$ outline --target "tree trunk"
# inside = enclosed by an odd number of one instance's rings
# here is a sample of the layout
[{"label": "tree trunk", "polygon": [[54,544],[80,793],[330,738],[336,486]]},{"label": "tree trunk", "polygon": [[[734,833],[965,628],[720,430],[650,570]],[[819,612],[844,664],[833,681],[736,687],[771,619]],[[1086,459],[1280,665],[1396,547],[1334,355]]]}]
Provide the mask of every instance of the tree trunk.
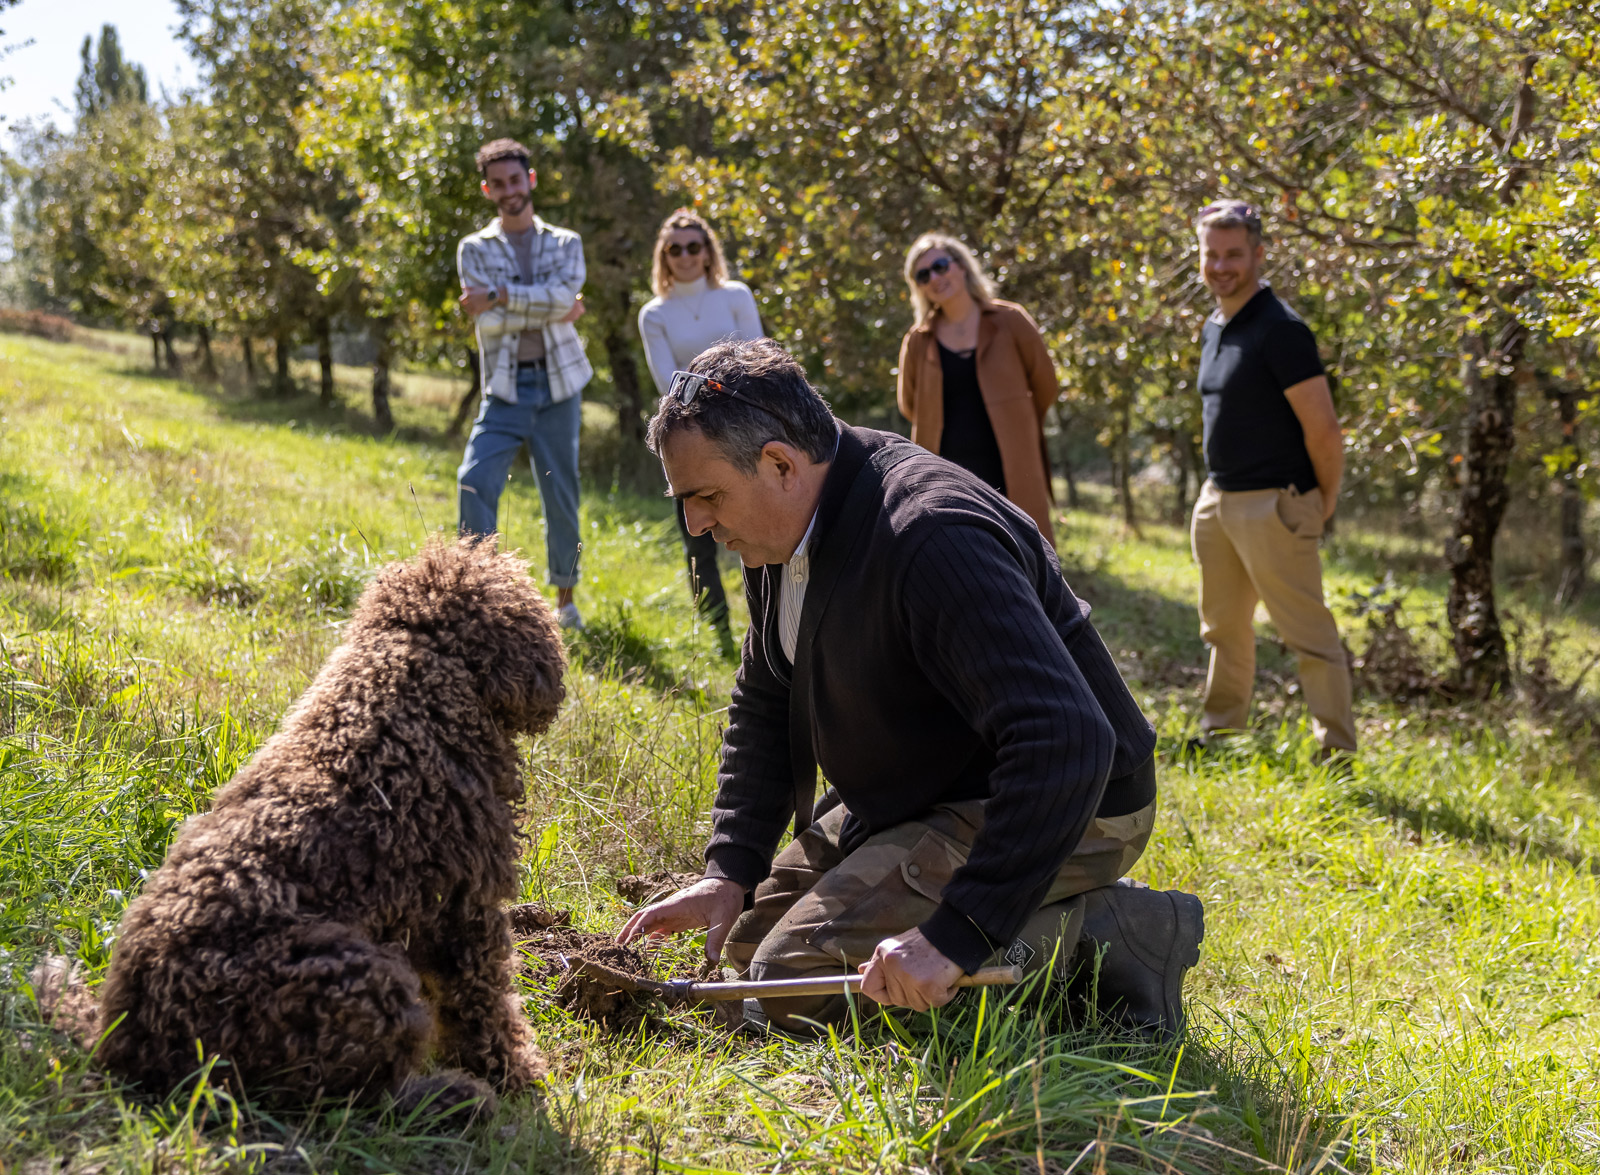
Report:
[{"label": "tree trunk", "polygon": [[328,316],[324,315],[317,319],[316,330],[320,371],[320,396],[322,407],[331,408],[335,405],[335,392],[331,335],[331,324]]},{"label": "tree trunk", "polygon": [[468,367],[471,378],[469,388],[460,401],[445,435],[452,439],[459,438],[464,427],[479,399],[481,379],[480,356],[475,344],[468,351]]},{"label": "tree trunk", "polygon": [[211,334],[208,324],[201,323],[198,327],[198,354],[200,361],[200,374],[203,379],[213,381],[217,379],[218,372],[212,347]]},{"label": "tree trunk", "polygon": [[627,337],[613,324],[617,321],[628,321],[631,295],[625,288],[620,293],[622,315],[605,331],[603,341],[611,371],[618,422],[620,445],[620,479],[629,485],[637,481],[646,465],[645,431],[646,415],[637,363]]},{"label": "tree trunk", "polygon": [[1185,457],[1184,464],[1193,481],[1193,492],[1185,506],[1184,514],[1178,521],[1180,526],[1188,527],[1193,502],[1197,500],[1206,476],[1203,458],[1196,444],[1193,432],[1186,428],[1181,428],[1178,435],[1178,442]]},{"label": "tree trunk", "polygon": [[1172,509],[1173,525],[1182,527],[1187,519],[1189,504],[1188,490],[1190,470],[1190,452],[1182,427],[1174,430],[1171,447],[1176,468],[1175,490]]},{"label": "tree trunk", "polygon": [[393,319],[388,317],[374,320],[376,351],[373,363],[372,397],[374,421],[378,430],[383,433],[393,432],[394,421],[390,404],[391,386],[392,340]]},{"label": "tree trunk", "polygon": [[176,375],[181,374],[181,363],[175,350],[171,331],[162,325],[159,335],[164,354],[167,374]]},{"label": "tree trunk", "polygon": [[275,351],[275,369],[273,389],[276,394],[282,396],[291,395],[295,389],[290,364],[290,341],[287,333],[279,333],[274,337]]},{"label": "tree trunk", "polygon": [[152,374],[157,375],[162,374],[161,355],[160,345],[161,341],[161,336],[159,323],[152,321],[149,325],[149,329],[152,346]]},{"label": "tree trunk", "polygon": [[1056,456],[1066,484],[1068,509],[1075,510],[1080,508],[1079,494],[1075,479],[1075,471],[1070,450],[1069,417],[1059,406],[1052,406],[1052,411],[1056,412],[1060,442]]},{"label": "tree trunk", "polygon": [[1586,552],[1582,529],[1584,503],[1578,476],[1579,455],[1577,433],[1577,395],[1570,391],[1560,391],[1556,395],[1563,437],[1560,513],[1561,574],[1556,597],[1557,606],[1567,607],[1576,602],[1586,589]]},{"label": "tree trunk", "polygon": [[1136,534],[1139,530],[1131,484],[1131,399],[1124,394],[1118,408],[1117,453],[1117,463],[1120,469],[1120,483],[1119,487],[1124,525]]},{"label": "tree trunk", "polygon": [[248,383],[254,385],[256,378],[256,373],[252,341],[249,336],[243,336],[242,341],[242,348]]},{"label": "tree trunk", "polygon": [[1475,334],[1467,337],[1462,379],[1470,400],[1464,440],[1463,465],[1453,537],[1445,545],[1451,576],[1447,607],[1461,688],[1475,696],[1485,696],[1510,686],[1510,666],[1507,643],[1496,608],[1494,581],[1494,542],[1509,498],[1506,476],[1513,445],[1517,371],[1526,344],[1526,330],[1516,319],[1507,317],[1494,339]]}]

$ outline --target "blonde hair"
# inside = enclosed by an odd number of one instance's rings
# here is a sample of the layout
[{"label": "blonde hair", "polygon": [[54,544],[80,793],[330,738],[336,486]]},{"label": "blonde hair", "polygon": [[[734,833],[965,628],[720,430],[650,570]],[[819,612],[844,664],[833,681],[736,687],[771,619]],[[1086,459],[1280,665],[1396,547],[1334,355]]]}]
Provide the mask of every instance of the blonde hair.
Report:
[{"label": "blonde hair", "polygon": [[668,264],[667,251],[671,234],[677,230],[694,229],[701,233],[708,254],[705,274],[708,287],[715,288],[722,286],[728,280],[728,273],[718,237],[705,220],[687,208],[679,208],[669,215],[661,225],[655,249],[651,281],[652,290],[658,296],[665,297],[675,281]]},{"label": "blonde hair", "polygon": [[942,233],[931,232],[922,234],[913,244],[906,255],[904,274],[914,311],[917,325],[923,325],[930,320],[937,309],[915,280],[916,261],[925,253],[934,249],[943,249],[964,272],[968,292],[981,307],[991,307],[996,299],[996,287],[970,249],[960,240]]}]

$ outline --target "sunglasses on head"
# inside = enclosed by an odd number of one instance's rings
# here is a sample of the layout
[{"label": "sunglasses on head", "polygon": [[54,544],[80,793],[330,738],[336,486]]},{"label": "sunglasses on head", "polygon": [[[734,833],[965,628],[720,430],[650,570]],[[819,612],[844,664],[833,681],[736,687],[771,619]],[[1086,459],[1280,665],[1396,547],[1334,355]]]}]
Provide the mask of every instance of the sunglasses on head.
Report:
[{"label": "sunglasses on head", "polygon": [[697,257],[702,251],[702,242],[694,241],[685,245],[673,243],[666,248],[670,257],[676,258],[686,253],[691,257]]},{"label": "sunglasses on head", "polygon": [[691,406],[702,392],[736,398],[766,413],[785,425],[791,437],[799,437],[800,431],[787,416],[757,401],[720,381],[698,373],[679,370],[673,373],[667,396],[685,407]]},{"label": "sunglasses on head", "polygon": [[915,280],[918,285],[924,285],[928,283],[933,275],[943,275],[951,269],[952,262],[949,257],[941,257],[928,265],[915,270],[914,275]]},{"label": "sunglasses on head", "polygon": [[1218,214],[1227,214],[1241,219],[1259,232],[1261,222],[1259,211],[1246,202],[1230,200],[1212,203],[1199,211],[1197,218],[1197,222]]}]

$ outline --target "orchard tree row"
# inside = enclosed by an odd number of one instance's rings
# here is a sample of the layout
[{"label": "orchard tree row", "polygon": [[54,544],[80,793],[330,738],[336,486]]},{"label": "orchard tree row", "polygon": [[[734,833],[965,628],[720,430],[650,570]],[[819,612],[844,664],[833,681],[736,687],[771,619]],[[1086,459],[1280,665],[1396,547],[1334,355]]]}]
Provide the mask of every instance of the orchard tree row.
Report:
[{"label": "orchard tree row", "polygon": [[1584,422],[1600,388],[1600,15],[1581,0],[1263,0],[965,4],[947,0],[571,0],[506,4],[493,0],[178,0],[205,81],[196,94],[158,105],[104,37],[86,61],[75,131],[36,134],[10,163],[19,194],[15,246],[37,300],[83,314],[152,324],[159,359],[179,325],[195,335],[202,365],[217,334],[271,342],[280,384],[297,341],[317,340],[331,396],[331,333],[357,329],[375,342],[374,416],[387,425],[387,371],[394,358],[465,357],[471,333],[455,304],[454,242],[487,219],[471,157],[482,140],[511,134],[535,149],[540,214],[583,234],[590,269],[584,330],[617,409],[624,450],[640,456],[648,397],[633,321],[648,288],[649,252],[662,214],[690,203],[719,227],[773,334],[797,352],[843,416],[886,422],[908,306],[900,270],[906,245],[927,228],[958,232],[1047,331],[1067,390],[1056,424],[1067,439],[1092,434],[1109,451],[1131,522],[1130,471],[1155,456],[1175,470],[1177,514],[1199,479],[1196,337],[1211,302],[1195,276],[1194,210],[1222,194],[1253,201],[1268,223],[1271,280],[1318,331],[1350,438],[1353,479],[1370,496],[1411,499],[1426,491],[1452,502],[1450,615],[1462,687],[1485,692],[1506,684],[1510,659],[1494,597],[1493,544],[1517,476],[1552,478],[1563,521],[1563,591],[1583,585]]}]

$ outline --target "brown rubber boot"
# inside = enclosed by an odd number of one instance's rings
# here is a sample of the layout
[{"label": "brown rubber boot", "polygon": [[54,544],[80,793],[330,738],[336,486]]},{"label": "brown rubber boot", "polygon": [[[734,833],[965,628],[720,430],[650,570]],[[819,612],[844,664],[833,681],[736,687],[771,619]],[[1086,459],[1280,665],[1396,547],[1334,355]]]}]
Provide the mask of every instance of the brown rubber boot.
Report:
[{"label": "brown rubber boot", "polygon": [[1172,1040],[1183,1032],[1182,984],[1185,972],[1198,962],[1204,933],[1203,905],[1197,896],[1180,891],[1162,891],[1122,884],[1092,890],[1081,896],[1085,907],[1076,971],[1069,985],[1069,999],[1082,1011],[1097,1015],[1116,1027],[1158,1041]]}]

